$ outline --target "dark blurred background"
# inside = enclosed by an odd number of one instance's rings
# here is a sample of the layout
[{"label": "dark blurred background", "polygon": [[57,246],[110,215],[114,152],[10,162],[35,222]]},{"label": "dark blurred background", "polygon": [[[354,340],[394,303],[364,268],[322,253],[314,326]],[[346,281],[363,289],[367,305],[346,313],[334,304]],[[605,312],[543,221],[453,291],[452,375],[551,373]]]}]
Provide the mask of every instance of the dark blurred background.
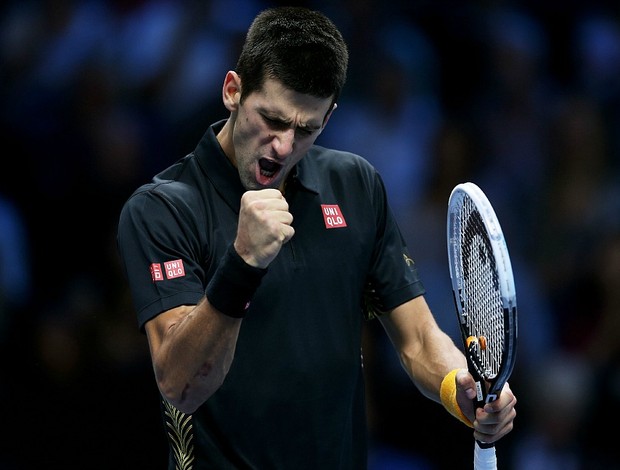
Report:
[{"label": "dark blurred background", "polygon": [[[620,469],[615,429],[620,417],[620,13],[617,2],[581,1],[435,1],[318,0],[295,2],[325,11],[343,31],[351,50],[350,77],[338,108],[318,143],[358,152],[377,166],[385,178],[394,208],[427,287],[429,302],[441,326],[459,342],[447,268],[445,221],[448,195],[456,183],[473,180],[488,194],[501,221],[512,258],[520,312],[518,362],[511,384],[519,400],[515,431],[497,445],[501,468],[520,470]],[[0,469],[52,468],[75,469],[165,468],[167,451],[146,340],[139,332],[114,243],[118,215],[125,198],[153,174],[193,150],[209,123],[228,115],[220,100],[224,73],[233,67],[247,27],[259,9],[283,3],[254,0],[175,1],[5,1],[0,11],[0,106],[4,177],[0,183],[0,396],[3,436],[0,445]],[[371,470],[467,468],[471,461],[471,431],[413,389],[376,321],[368,325],[365,361],[370,380]]]}]

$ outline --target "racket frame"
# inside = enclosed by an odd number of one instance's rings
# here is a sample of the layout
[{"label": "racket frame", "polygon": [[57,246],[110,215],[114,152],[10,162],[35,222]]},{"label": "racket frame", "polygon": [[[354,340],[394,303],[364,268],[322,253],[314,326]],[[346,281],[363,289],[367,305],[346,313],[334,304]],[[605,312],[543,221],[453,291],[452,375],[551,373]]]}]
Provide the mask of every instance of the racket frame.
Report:
[{"label": "racket frame", "polygon": [[[516,294],[511,263],[504,235],[493,207],[481,189],[475,183],[467,182],[456,185],[450,195],[448,206],[447,232],[449,267],[454,299],[463,343],[470,373],[476,378],[477,396],[477,407],[497,399],[504,385],[512,373],[516,357],[517,325],[517,317]],[[504,329],[502,360],[497,373],[494,377],[485,372],[479,361],[475,349],[481,347],[478,341],[471,341],[472,332],[467,330],[465,303],[463,295],[464,274],[461,253],[461,227],[463,222],[459,208],[466,197],[470,198],[480,215],[488,236],[497,271],[503,313]]]}]

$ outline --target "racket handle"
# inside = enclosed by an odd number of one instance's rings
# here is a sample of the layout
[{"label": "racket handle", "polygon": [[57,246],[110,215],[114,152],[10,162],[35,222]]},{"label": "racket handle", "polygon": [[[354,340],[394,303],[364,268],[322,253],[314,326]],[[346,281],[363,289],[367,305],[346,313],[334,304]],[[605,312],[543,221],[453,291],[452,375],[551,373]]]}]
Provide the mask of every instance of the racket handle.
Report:
[{"label": "racket handle", "polygon": [[496,455],[495,446],[491,444],[481,444],[476,440],[474,451],[474,470],[497,470],[497,462]]}]

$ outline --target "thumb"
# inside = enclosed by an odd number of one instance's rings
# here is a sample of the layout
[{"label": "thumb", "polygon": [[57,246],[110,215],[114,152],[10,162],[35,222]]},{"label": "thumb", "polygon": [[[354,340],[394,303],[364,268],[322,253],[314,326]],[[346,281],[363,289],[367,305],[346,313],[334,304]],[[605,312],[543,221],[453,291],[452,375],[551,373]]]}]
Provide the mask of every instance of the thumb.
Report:
[{"label": "thumb", "polygon": [[455,376],[457,388],[457,402],[464,415],[473,423],[475,419],[475,410],[474,401],[476,397],[476,385],[473,376],[465,369],[460,369]]}]

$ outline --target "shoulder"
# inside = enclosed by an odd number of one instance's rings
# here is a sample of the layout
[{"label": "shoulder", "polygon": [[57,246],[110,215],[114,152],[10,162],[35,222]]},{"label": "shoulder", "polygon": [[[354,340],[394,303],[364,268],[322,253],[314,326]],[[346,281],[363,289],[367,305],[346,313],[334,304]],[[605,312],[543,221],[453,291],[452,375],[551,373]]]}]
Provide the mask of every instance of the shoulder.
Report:
[{"label": "shoulder", "polygon": [[308,166],[307,170],[312,172],[316,175],[329,175],[333,178],[347,178],[348,180],[361,179],[371,182],[377,179],[378,173],[371,163],[361,156],[351,152],[314,145],[310,150],[303,162]]},{"label": "shoulder", "polygon": [[194,183],[195,179],[191,174],[193,173],[192,167],[193,153],[185,157],[153,177],[151,181],[140,186],[130,195],[124,205],[123,210],[138,210],[144,212],[148,215],[165,207],[175,210],[191,210],[201,202],[199,187]]},{"label": "shoulder", "polygon": [[383,208],[385,196],[385,189],[382,179],[374,167],[365,159],[359,155],[348,151],[337,150],[315,145],[311,148],[306,156],[299,163],[297,176],[302,185],[306,188],[322,195],[322,197],[341,200],[357,200],[361,205],[372,204]]},{"label": "shoulder", "polygon": [[316,162],[329,167],[345,169],[348,168],[359,168],[374,171],[374,167],[363,157],[357,154],[347,151],[324,147],[319,145],[313,145],[308,154],[311,160],[315,160]]}]

